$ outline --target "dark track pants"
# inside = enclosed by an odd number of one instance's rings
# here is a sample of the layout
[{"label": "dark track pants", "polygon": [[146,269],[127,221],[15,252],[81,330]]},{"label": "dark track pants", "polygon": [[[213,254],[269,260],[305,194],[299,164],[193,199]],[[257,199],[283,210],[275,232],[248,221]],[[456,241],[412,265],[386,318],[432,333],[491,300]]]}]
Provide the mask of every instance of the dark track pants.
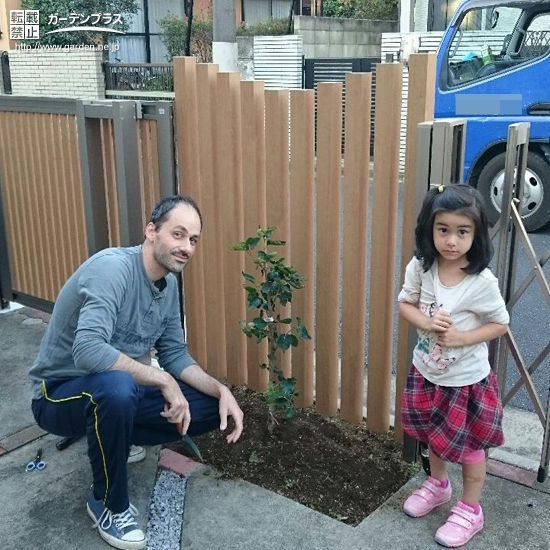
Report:
[{"label": "dark track pants", "polygon": [[[127,461],[130,445],[155,445],[177,440],[181,437],[175,425],[170,423],[159,414],[164,410],[165,400],[158,388],[138,385],[127,372],[110,370],[73,379],[46,382],[45,396],[32,401],[32,411],[39,426],[51,433],[66,437],[80,437],[86,435],[88,443],[88,453],[92,469],[95,499],[104,501],[105,506],[115,513],[124,512],[129,506],[127,479]],[[178,382],[190,406],[191,420],[188,435],[195,436],[216,429],[220,423],[217,399],[206,395],[183,383]]]}]

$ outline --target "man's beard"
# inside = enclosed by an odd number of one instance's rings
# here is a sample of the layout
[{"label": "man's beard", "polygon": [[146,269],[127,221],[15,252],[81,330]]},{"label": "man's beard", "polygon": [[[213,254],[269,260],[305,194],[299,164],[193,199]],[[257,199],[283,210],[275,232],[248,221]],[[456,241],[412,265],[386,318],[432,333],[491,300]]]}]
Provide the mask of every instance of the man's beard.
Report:
[{"label": "man's beard", "polygon": [[160,252],[154,251],[153,256],[156,262],[161,266],[167,270],[172,273],[177,274],[181,273],[189,261],[189,257],[185,263],[178,262],[171,251],[166,251]]}]

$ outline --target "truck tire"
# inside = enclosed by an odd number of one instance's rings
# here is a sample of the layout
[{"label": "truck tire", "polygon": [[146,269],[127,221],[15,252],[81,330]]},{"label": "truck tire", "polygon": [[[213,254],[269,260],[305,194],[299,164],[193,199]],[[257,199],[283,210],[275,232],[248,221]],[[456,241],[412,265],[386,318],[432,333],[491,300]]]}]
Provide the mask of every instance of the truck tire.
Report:
[{"label": "truck tire", "polygon": [[[550,166],[545,159],[533,151],[528,151],[525,179],[524,197],[521,207],[522,219],[525,227],[528,232],[534,231],[546,225],[550,220]],[[485,200],[489,220],[491,224],[495,224],[500,215],[504,180],[505,152],[499,154],[490,160],[481,171],[478,181],[478,189],[482,194]]]}]

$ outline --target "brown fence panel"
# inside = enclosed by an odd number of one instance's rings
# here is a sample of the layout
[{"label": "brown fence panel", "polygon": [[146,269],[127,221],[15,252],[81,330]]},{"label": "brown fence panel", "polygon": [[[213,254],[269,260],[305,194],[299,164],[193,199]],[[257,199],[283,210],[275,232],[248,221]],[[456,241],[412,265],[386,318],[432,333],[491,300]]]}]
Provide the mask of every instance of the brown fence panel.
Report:
[{"label": "brown fence panel", "polygon": [[317,275],[316,301],[317,305],[316,356],[316,407],[322,414],[332,415],[338,411],[338,373],[339,297],[340,215],[341,157],[342,113],[342,83],[319,83],[317,90],[318,103],[317,112]]},{"label": "brown fence panel", "polygon": [[[241,89],[242,137],[243,141],[242,152],[243,191],[244,199],[244,229],[247,237],[255,235],[258,228],[265,228],[267,224],[266,203],[266,140],[264,119],[265,111],[265,96],[264,83],[259,81],[241,82]],[[255,339],[247,339],[248,386],[258,391],[262,391],[267,388],[268,378],[268,371],[258,366],[266,362],[268,349],[266,340],[258,344]],[[253,275],[255,269],[252,256],[245,255],[245,270]]]},{"label": "brown fence panel", "polygon": [[[287,263],[291,263],[290,248],[290,191],[289,168],[289,90],[266,90],[265,99],[266,149],[269,153],[266,158],[266,174],[267,226],[278,228],[273,237],[286,241],[285,245],[277,248],[278,254],[283,257]],[[279,364],[285,376],[290,376],[291,370],[291,351],[284,353],[277,352],[280,359]],[[291,306],[287,306],[280,309],[281,318],[288,318],[291,314]]]},{"label": "brown fence panel", "polygon": [[[200,156],[197,147],[199,129],[198,120],[196,69],[196,61],[194,57],[174,58],[174,84],[178,100],[174,102],[175,118],[178,138],[177,145],[180,192],[192,196],[200,206],[201,202]],[[200,246],[185,271],[185,305],[187,322],[193,324],[196,330],[188,331],[187,338],[190,353],[201,364],[205,364],[207,360],[206,335],[205,298],[203,260]]]},{"label": "brown fence panel", "polygon": [[158,130],[156,121],[148,120],[140,120],[138,123],[138,150],[141,161],[139,165],[141,194],[142,198],[142,203],[141,214],[143,228],[147,225],[148,220],[154,206],[161,199],[161,192],[159,158],[157,153],[158,145]]},{"label": "brown fence panel", "polygon": [[117,184],[113,125],[112,120],[108,119],[100,119],[100,125],[101,145],[103,173],[103,180],[105,188],[109,243],[109,247],[114,247],[121,246],[120,221],[120,208]]},{"label": "brown fence panel", "polygon": [[199,135],[198,148],[200,152],[201,192],[201,204],[204,220],[204,224],[201,240],[204,268],[203,272],[205,292],[208,297],[207,306],[205,310],[207,359],[206,366],[209,373],[220,378],[226,376],[226,337],[224,283],[225,270],[224,266],[225,256],[223,244],[223,233],[224,229],[221,217],[220,195],[215,184],[216,148],[212,146],[215,141],[215,115],[216,107],[217,65],[207,64],[197,64],[198,103],[199,117]]},{"label": "brown fence panel", "polygon": [[76,117],[70,114],[0,111],[0,168],[8,241],[13,292],[21,301],[31,297],[36,299],[45,309],[49,309],[59,290],[71,273],[88,255],[80,174],[78,170],[79,158],[76,143]]},{"label": "brown fence panel", "polygon": [[[411,260],[414,248],[414,230],[421,203],[428,186],[428,182],[416,182],[418,124],[433,119],[435,94],[435,54],[414,54],[410,56],[409,67],[409,91],[408,96],[403,207],[403,228],[401,240],[401,267],[400,284],[403,284],[406,265]],[[398,347],[396,379],[395,427],[394,434],[397,439],[402,440],[401,419],[401,396],[405,383],[412,357],[412,351],[409,344],[409,331],[413,331],[412,339],[416,341],[416,330],[400,317],[398,333]]]},{"label": "brown fence panel", "polygon": [[2,274],[4,281],[10,279],[10,288],[6,290],[11,299],[49,311],[65,281],[88,256],[107,246],[136,245],[142,242],[144,225],[153,205],[160,197],[174,192],[172,109],[169,103],[143,104],[138,102],[78,101],[73,99],[0,97],[0,172],[2,184],[3,216],[6,228],[9,256],[2,251]]},{"label": "brown fence panel", "polygon": [[[306,277],[305,287],[294,294],[292,306],[294,317],[301,317],[313,339],[314,333],[314,221],[315,197],[315,153],[314,149],[315,137],[315,98],[313,90],[304,91],[292,90],[291,95],[291,141],[290,174],[291,233],[290,238],[293,267],[302,275]],[[314,399],[314,345],[313,340],[299,342],[299,346],[292,351],[293,375],[297,380],[298,395],[297,406],[310,406]]]},{"label": "brown fence panel", "polygon": [[[179,139],[194,142],[191,169],[200,171],[202,208],[206,216],[202,247],[206,264],[202,272],[189,272],[191,286],[195,276],[203,276],[208,309],[204,329],[189,315],[189,333],[202,329],[206,336],[208,372],[236,383],[248,382],[255,389],[265,389],[268,374],[257,369],[264,360],[265,346],[244,338],[237,321],[247,317],[241,271],[254,269],[247,257],[228,248],[254,233],[258,226],[277,226],[276,238],[288,241],[281,254],[307,277],[306,288],[296,293],[292,306],[293,316],[301,316],[315,341],[303,342],[292,351],[293,375],[298,378],[299,405],[310,405],[315,398],[316,408],[325,415],[338,412],[339,384],[341,380],[341,414],[352,422],[360,422],[363,416],[364,390],[364,343],[369,162],[370,75],[354,74],[348,81],[348,113],[343,185],[341,140],[342,122],[342,83],[320,83],[317,92],[317,163],[315,167],[314,97],[311,91],[264,90],[262,82],[241,82],[235,73],[218,73],[216,66],[194,66],[176,84],[176,104],[183,101],[182,86],[193,86],[195,91],[188,91],[187,110],[193,105],[198,115],[189,115],[191,127],[178,125]],[[378,172],[375,166],[372,273],[369,387],[369,420],[375,430],[389,429],[393,303],[393,277],[397,206],[401,65],[381,67],[382,76],[377,107],[378,125]],[[344,242],[344,276],[339,274],[340,242]],[[343,291],[343,333],[340,329],[339,292]],[[339,338],[342,333],[342,379],[339,364]],[[341,225],[341,194],[344,190],[345,217]],[[284,363],[285,374],[290,374],[290,364]],[[198,129],[196,139],[192,130],[196,124]]]},{"label": "brown fence panel", "polygon": [[363,415],[365,347],[364,331],[366,315],[366,275],[368,196],[369,189],[371,74],[349,73],[346,77],[346,101],[345,126],[346,130],[345,151],[344,237],[343,274],[342,336],[341,395],[341,411],[343,418],[356,423],[361,422]]},{"label": "brown fence panel", "polygon": [[223,250],[227,367],[227,378],[230,383],[241,384],[246,382],[247,371],[246,364],[246,338],[239,327],[239,320],[246,318],[246,308],[243,294],[240,290],[242,286],[242,272],[244,268],[244,255],[229,248],[244,239],[243,193],[242,184],[241,116],[240,82],[238,73],[217,73],[217,94],[215,124],[216,129],[215,146],[217,150],[216,161],[216,189],[220,196],[221,212],[221,219],[223,226]]},{"label": "brown fence panel", "polygon": [[377,65],[377,82],[375,112],[375,140],[373,186],[373,204],[370,299],[368,388],[367,393],[367,426],[374,431],[388,431],[390,418],[392,351],[394,300],[395,256],[397,224],[399,173],[400,110],[395,108],[401,100],[402,86],[402,65],[398,63]]}]

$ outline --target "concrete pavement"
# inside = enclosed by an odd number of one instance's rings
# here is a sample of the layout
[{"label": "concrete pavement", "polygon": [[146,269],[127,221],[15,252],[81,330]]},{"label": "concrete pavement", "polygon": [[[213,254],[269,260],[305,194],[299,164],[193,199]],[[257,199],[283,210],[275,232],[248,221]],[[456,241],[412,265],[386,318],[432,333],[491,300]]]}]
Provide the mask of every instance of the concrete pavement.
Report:
[{"label": "concrete pavement", "polygon": [[[434,531],[445,519],[451,503],[421,519],[408,518],[400,509],[407,494],[425,478],[421,472],[355,529],[278,495],[242,481],[219,480],[211,469],[165,451],[159,462],[159,448],[150,448],[145,461],[129,466],[130,498],[141,513],[138,519],[143,529],[155,522],[167,522],[171,511],[150,505],[159,483],[174,483],[179,476],[165,477],[166,469],[185,474],[184,517],[170,523],[185,550],[281,550],[326,550],[340,547],[348,549],[428,550],[440,548],[433,540]],[[86,513],[85,504],[91,481],[84,439],[61,452],[54,447],[59,437],[45,434],[37,428],[30,412],[27,371],[36,355],[48,316],[26,309],[0,313],[0,368],[2,372],[0,392],[0,543],[2,549],[87,550],[109,548],[99,537]],[[550,550],[550,481],[540,484],[535,481],[540,439],[540,423],[534,416],[506,411],[507,448],[500,451],[499,461],[491,460],[490,470],[497,475],[489,475],[483,499],[487,527],[466,547],[473,550]],[[25,464],[34,457],[39,446],[43,448],[47,467],[44,471],[25,472]],[[460,488],[460,468],[452,467],[451,478],[457,495]],[[159,547],[152,539],[149,550],[178,550],[174,547]]]}]

